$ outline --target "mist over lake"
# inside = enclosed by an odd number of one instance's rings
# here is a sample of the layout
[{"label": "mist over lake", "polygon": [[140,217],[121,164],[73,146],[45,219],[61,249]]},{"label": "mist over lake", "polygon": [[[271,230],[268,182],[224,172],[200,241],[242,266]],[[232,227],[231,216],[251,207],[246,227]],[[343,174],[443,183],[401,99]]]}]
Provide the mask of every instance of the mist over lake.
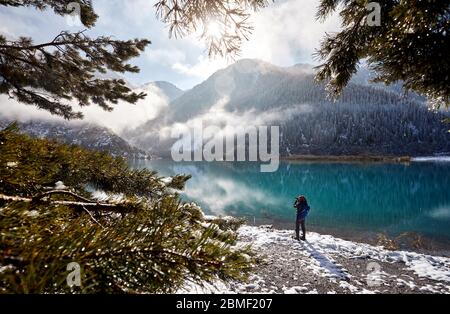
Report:
[{"label": "mist over lake", "polygon": [[169,160],[154,160],[152,161],[136,161],[134,166],[140,168],[148,168],[156,170],[163,176],[170,176],[179,173],[192,174],[192,179],[188,182],[182,198],[198,203],[208,214],[247,217],[249,224],[272,224],[285,227],[292,227],[295,217],[295,211],[293,207],[294,197],[300,194],[305,194],[311,207],[308,223],[313,228],[325,229],[341,233],[358,232],[385,233],[393,237],[405,232],[413,232],[431,238],[446,241],[450,241],[450,162],[413,162],[408,164],[323,163],[282,162],[278,171],[274,173],[260,173],[258,163],[224,163],[190,162],[176,163]]}]

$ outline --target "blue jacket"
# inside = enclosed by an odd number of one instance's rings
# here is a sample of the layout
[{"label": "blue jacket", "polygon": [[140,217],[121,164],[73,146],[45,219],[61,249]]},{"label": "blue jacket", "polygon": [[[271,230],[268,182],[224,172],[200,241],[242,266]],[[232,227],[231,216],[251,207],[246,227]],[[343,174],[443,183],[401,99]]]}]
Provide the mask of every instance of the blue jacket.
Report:
[{"label": "blue jacket", "polygon": [[310,208],[307,204],[303,204],[301,205],[296,203],[295,205],[294,203],[294,207],[297,208],[297,220],[304,220],[307,216],[310,210]]}]

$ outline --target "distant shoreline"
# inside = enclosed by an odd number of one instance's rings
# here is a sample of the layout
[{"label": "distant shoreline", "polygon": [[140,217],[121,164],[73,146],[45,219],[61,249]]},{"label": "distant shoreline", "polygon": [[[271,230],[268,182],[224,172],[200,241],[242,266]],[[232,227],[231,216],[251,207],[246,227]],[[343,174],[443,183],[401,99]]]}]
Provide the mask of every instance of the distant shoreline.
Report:
[{"label": "distant shoreline", "polygon": [[[406,155],[404,156],[375,155],[292,155],[288,156],[280,156],[280,160],[293,162],[297,161],[302,162],[346,163],[406,163],[408,164],[412,162],[428,162],[433,161],[450,162],[450,155],[424,156],[419,156],[415,157]],[[174,161],[170,157],[164,156],[164,157],[152,155],[150,158],[130,158],[128,159],[147,160],[153,161],[158,160]],[[237,161],[229,161],[224,160],[220,161],[214,161],[216,162],[231,163]],[[193,162],[192,160],[187,162]]]},{"label": "distant shoreline", "polygon": [[410,163],[413,158],[409,156],[394,156],[372,155],[292,155],[290,156],[285,156],[281,157],[281,160],[290,161],[322,162],[363,162],[361,163],[370,162],[381,162]]}]

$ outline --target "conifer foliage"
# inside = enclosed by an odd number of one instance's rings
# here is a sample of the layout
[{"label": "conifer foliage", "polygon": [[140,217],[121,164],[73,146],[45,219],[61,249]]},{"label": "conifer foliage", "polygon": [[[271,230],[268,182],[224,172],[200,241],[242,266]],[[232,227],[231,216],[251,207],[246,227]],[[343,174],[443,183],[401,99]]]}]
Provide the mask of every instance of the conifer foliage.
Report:
[{"label": "conifer foliage", "polygon": [[208,51],[210,56],[235,56],[239,54],[243,40],[248,40],[253,27],[248,21],[251,13],[267,6],[270,1],[266,0],[235,0],[231,1],[225,0],[160,0],[155,4],[157,15],[161,20],[169,25],[170,36],[181,37],[201,30],[202,37],[207,41]]},{"label": "conifer foliage", "polygon": [[[116,40],[110,37],[91,38],[83,31],[73,33],[62,31],[49,42],[43,43],[34,43],[31,37],[22,37],[16,40],[11,40],[0,34],[0,93],[5,94],[23,103],[36,106],[53,114],[69,119],[81,118],[82,114],[73,110],[72,106],[75,101],[81,107],[95,104],[106,110],[110,111],[119,100],[134,103],[145,97],[145,93],[133,93],[123,79],[100,79],[98,74],[110,72],[139,72],[138,68],[127,63],[130,59],[138,56],[150,42],[148,39]],[[41,10],[48,9],[53,9],[56,14],[63,15],[71,13],[71,4],[78,3],[80,8],[80,18],[85,27],[91,28],[95,23],[97,16],[93,10],[91,1],[85,0],[0,0],[0,6],[14,7],[27,6]]]},{"label": "conifer foliage", "polygon": [[[12,125],[0,133],[0,293],[69,293],[73,292],[94,293],[144,293],[173,292],[187,281],[201,282],[222,279],[244,279],[253,264],[250,247],[237,247],[236,227],[226,228],[219,222],[205,221],[201,209],[193,203],[184,203],[180,200],[178,192],[190,177],[182,175],[164,180],[149,170],[130,170],[123,159],[115,158],[103,153],[89,151],[77,146],[69,146],[46,140],[34,139],[18,133],[16,126]],[[70,274],[67,266],[76,262],[81,271],[81,286],[68,286],[67,278]],[[104,191],[105,196],[101,199],[94,197],[93,191]]]},{"label": "conifer foliage", "polygon": [[413,90],[426,96],[437,106],[450,104],[450,59],[449,55],[450,47],[450,1],[446,0],[437,1],[433,0],[415,0],[407,1],[389,0],[375,1],[380,7],[380,22],[378,26],[367,22],[371,12],[368,8],[368,0],[322,0],[317,15],[319,19],[326,19],[333,11],[339,11],[342,19],[342,28],[338,33],[328,35],[323,41],[317,55],[321,59],[325,60],[317,76],[319,80],[328,82],[332,94],[340,94],[351,78],[356,72],[359,61],[366,59],[368,63],[378,74],[374,81],[390,84],[402,80],[405,90]]}]

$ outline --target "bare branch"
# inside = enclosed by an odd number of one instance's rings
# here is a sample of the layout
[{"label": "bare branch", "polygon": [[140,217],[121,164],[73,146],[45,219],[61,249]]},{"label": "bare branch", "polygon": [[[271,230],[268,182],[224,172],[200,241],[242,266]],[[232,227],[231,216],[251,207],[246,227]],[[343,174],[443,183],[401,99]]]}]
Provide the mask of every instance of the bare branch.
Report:
[{"label": "bare branch", "polygon": [[[92,210],[105,211],[118,212],[122,213],[125,212],[130,211],[130,208],[128,207],[129,203],[125,202],[113,204],[111,203],[103,203],[85,202],[65,201],[61,201],[50,200],[46,201],[40,201],[52,205],[59,205],[79,208],[83,209],[84,207]],[[0,200],[8,202],[20,202],[31,203],[36,201],[32,198],[27,198],[15,196],[8,196],[0,193]]]},{"label": "bare branch", "polygon": [[105,229],[105,228],[99,221],[95,219],[89,210],[84,206],[82,206],[83,210],[88,214],[89,214],[89,215],[93,221],[97,224],[103,229]]}]

